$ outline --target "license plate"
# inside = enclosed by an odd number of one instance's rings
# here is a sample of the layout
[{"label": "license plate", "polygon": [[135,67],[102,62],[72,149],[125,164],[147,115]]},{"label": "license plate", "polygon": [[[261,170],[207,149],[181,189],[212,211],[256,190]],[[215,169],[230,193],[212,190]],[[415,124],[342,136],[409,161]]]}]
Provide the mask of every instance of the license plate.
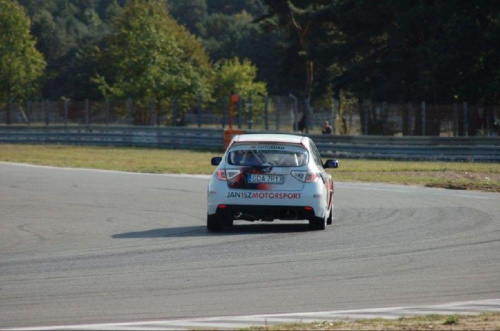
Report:
[{"label": "license plate", "polygon": [[284,182],[284,176],[282,175],[275,175],[255,174],[251,174],[247,175],[247,181],[250,183],[259,183],[278,184],[283,184]]}]

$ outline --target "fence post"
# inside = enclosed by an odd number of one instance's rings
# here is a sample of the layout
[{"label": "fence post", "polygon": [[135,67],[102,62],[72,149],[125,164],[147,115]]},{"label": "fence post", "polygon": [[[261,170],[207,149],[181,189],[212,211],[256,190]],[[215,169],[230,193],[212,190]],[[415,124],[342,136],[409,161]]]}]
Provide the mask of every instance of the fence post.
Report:
[{"label": "fence post", "polygon": [[201,121],[202,105],[202,95],[200,92],[198,99],[198,112],[197,114],[198,126],[200,129],[202,125]]},{"label": "fence post", "polygon": [[421,104],[422,112],[422,119],[421,117],[422,123],[422,136],[425,136],[426,134],[426,102],[424,101],[423,100]]},{"label": "fence post", "polygon": [[89,99],[85,99],[85,123],[87,126],[90,125],[90,114]]},{"label": "fence post", "polygon": [[280,113],[281,103],[281,99],[279,96],[277,99],[276,109],[275,120],[276,131],[279,131],[280,121]]},{"label": "fence post", "polygon": [[410,109],[410,103],[408,102],[407,104],[402,106],[404,108],[402,111],[402,135],[405,136],[411,135],[411,129],[410,122],[411,124],[410,116],[411,118]]},{"label": "fence post", "polygon": [[49,124],[49,116],[48,105],[48,101],[45,101],[45,103],[42,99],[42,107],[44,111],[45,117],[45,125],[48,126]]},{"label": "fence post", "polygon": [[371,104],[370,105],[371,101],[369,100],[365,100],[363,108],[364,116],[364,135],[368,135],[369,133],[369,120]]},{"label": "fence post", "polygon": [[106,115],[105,113],[106,119],[106,126],[109,126],[110,118],[110,102],[109,98],[106,98]]},{"label": "fence post", "polygon": [[464,136],[468,136],[468,104],[469,103],[465,102],[463,104],[463,124]]},{"label": "fence post", "polygon": [[333,98],[333,104],[331,118],[331,123],[330,123],[332,127],[332,134],[336,134],[336,121],[337,115],[339,111],[339,100],[338,100],[335,98]]},{"label": "fence post", "polygon": [[407,135],[414,135],[414,129],[412,128],[413,108],[413,104],[410,102],[408,102],[407,107],[407,124],[406,122],[407,128]]},{"label": "fence post", "polygon": [[40,102],[41,112],[39,115],[39,122],[46,122],[45,119],[46,116],[45,111],[45,106],[43,98],[42,98]]},{"label": "fence post", "polygon": [[269,98],[267,97],[265,97],[265,106],[264,111],[265,129],[266,131],[269,130],[268,116],[268,112]]},{"label": "fence post", "polygon": [[30,111],[31,105],[31,101],[28,100],[27,103],[26,113],[26,117],[27,125],[30,125],[31,121],[30,117],[31,117]]},{"label": "fence post", "polygon": [[172,101],[173,112],[172,119],[172,126],[177,126],[178,122],[178,101],[177,97],[174,97]]},{"label": "fence post", "polygon": [[293,124],[293,128],[294,132],[297,132],[298,130],[298,100],[296,96],[291,93],[289,93],[289,97],[291,97],[292,98],[294,103],[293,112],[293,119],[294,123]]},{"label": "fence post", "polygon": [[387,103],[385,100],[382,104],[382,110],[381,119],[383,123],[382,125],[383,135],[387,135],[388,119],[388,110]]},{"label": "fence post", "polygon": [[242,127],[242,119],[243,105],[242,103],[243,101],[241,97],[239,97],[238,100],[238,129],[241,129]]},{"label": "fence post", "polygon": [[150,126],[154,126],[153,109],[153,100],[154,99],[150,98],[148,100],[148,106],[149,120],[149,124]]},{"label": "fence post", "polygon": [[458,104],[455,102],[453,106],[453,136],[458,136]]},{"label": "fence post", "polygon": [[9,101],[9,106],[6,110],[6,125],[10,125],[10,115],[13,110],[12,111],[13,107],[13,103],[11,98]]},{"label": "fence post", "polygon": [[486,117],[485,126],[486,124],[486,135],[489,136],[490,136],[490,111],[488,106],[484,107],[483,118]]},{"label": "fence post", "polygon": [[68,108],[69,106],[68,101],[66,98],[64,101],[64,125],[67,126],[68,122]]},{"label": "fence post", "polygon": [[131,97],[128,97],[127,100],[127,109],[128,117],[127,121],[129,125],[133,125],[133,116],[132,101]]},{"label": "fence post", "polygon": [[226,115],[227,103],[228,98],[227,97],[223,97],[221,101],[222,109],[222,119],[221,117],[222,125],[222,129],[225,129],[226,121]]},{"label": "fence post", "polygon": [[305,101],[304,116],[304,129],[305,133],[309,133],[309,116],[310,100],[311,99],[307,98],[303,101]]},{"label": "fence post", "polygon": [[248,98],[248,108],[249,112],[248,119],[248,129],[250,130],[252,129],[253,113],[253,107],[252,98],[250,95]]}]

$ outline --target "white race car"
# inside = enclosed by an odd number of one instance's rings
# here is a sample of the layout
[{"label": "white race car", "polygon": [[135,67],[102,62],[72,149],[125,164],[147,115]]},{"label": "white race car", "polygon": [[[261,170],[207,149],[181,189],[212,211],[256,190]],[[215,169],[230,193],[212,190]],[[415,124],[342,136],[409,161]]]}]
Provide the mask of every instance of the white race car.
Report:
[{"label": "white race car", "polygon": [[208,195],[207,230],[218,231],[233,225],[234,220],[259,221],[290,220],[308,220],[310,228],[314,230],[323,230],[333,221],[334,207],[334,183],[332,177],[323,169],[339,167],[337,160],[328,160],[323,164],[317,148],[311,139],[303,136],[275,134],[246,134],[235,136],[230,143],[223,157],[213,157],[211,163],[217,167],[209,182]]}]

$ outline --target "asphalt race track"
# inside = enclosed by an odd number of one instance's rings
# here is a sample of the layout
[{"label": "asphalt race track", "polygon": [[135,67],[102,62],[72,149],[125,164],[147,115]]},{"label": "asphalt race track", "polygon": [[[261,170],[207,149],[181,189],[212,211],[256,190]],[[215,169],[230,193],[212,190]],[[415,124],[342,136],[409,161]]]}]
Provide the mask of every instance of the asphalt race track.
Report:
[{"label": "asphalt race track", "polygon": [[334,224],[325,231],[309,232],[305,223],[236,223],[235,228],[220,234],[206,232],[206,192],[207,176],[154,175],[71,169],[60,169],[0,163],[0,328],[93,323],[105,323],[229,315],[310,312],[443,303],[456,301],[500,299],[500,194],[375,184],[336,183],[336,207]]}]

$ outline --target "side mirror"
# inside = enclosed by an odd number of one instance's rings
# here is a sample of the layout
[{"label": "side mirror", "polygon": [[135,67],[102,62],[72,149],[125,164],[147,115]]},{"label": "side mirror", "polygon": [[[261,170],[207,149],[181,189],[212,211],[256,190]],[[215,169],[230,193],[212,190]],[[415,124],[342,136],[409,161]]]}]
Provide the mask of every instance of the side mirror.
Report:
[{"label": "side mirror", "polygon": [[213,157],[211,160],[211,165],[216,166],[217,166],[221,163],[222,159],[222,157]]},{"label": "side mirror", "polygon": [[338,168],[339,164],[340,163],[336,160],[333,160],[329,159],[325,162],[324,167],[325,169],[329,168],[333,168],[334,169]]}]

